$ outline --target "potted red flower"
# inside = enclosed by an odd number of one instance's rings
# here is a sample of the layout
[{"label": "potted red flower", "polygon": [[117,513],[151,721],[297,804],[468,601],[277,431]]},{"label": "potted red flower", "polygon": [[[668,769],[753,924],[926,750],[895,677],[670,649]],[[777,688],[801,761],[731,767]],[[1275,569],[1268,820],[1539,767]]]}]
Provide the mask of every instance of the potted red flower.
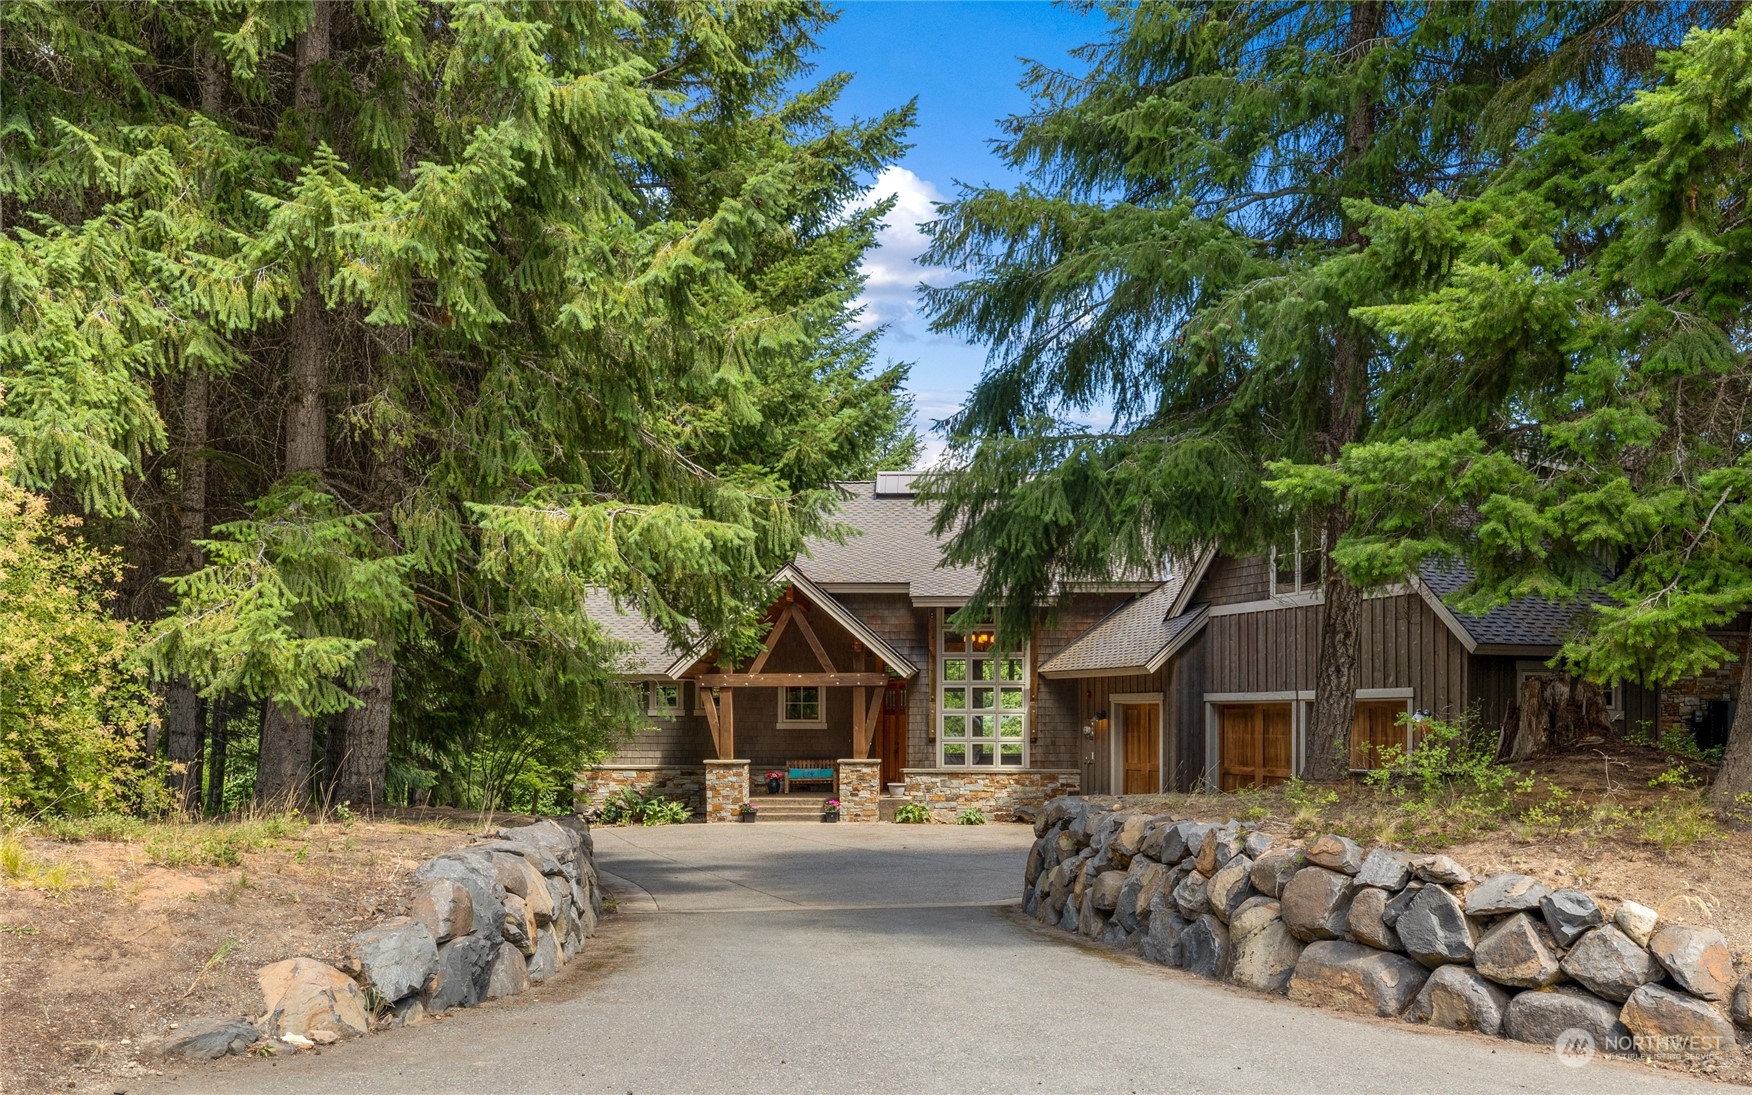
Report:
[{"label": "potted red flower", "polygon": [[765,779],[768,793],[772,795],[779,794],[782,789],[784,772],[775,770],[765,772]]}]

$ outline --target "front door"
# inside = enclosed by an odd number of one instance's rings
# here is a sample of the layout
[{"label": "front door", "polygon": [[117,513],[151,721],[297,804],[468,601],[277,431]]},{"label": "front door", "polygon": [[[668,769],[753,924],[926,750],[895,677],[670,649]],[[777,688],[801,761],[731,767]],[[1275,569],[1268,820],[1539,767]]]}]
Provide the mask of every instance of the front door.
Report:
[{"label": "front door", "polygon": [[1219,790],[1231,791],[1250,786],[1263,787],[1285,782],[1291,777],[1293,760],[1293,735],[1290,703],[1261,703],[1257,704],[1224,704],[1217,708],[1219,756]]},{"label": "front door", "polygon": [[903,782],[902,770],[905,766],[907,718],[907,689],[904,681],[891,681],[885,689],[877,730],[875,752],[881,763],[881,779],[885,793],[887,784]]},{"label": "front door", "polygon": [[1123,794],[1154,794],[1160,792],[1160,712],[1157,704],[1127,704],[1120,708],[1124,724],[1123,753]]}]

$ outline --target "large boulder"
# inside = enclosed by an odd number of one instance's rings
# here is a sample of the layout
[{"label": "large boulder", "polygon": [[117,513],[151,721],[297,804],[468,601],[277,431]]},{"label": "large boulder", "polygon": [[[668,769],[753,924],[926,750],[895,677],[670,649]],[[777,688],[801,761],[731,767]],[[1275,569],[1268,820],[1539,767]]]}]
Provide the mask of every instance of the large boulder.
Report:
[{"label": "large boulder", "polygon": [[529,980],[538,983],[555,974],[565,961],[556,934],[549,928],[542,928],[539,933],[539,937],[533,955],[528,959],[527,969]]},{"label": "large boulder", "polygon": [[1411,864],[1414,876],[1421,881],[1445,885],[1464,885],[1470,881],[1471,877],[1468,871],[1456,861],[1446,855],[1434,854],[1414,858]]},{"label": "large boulder", "polygon": [[1364,861],[1363,849],[1355,842],[1345,837],[1328,834],[1316,838],[1305,846],[1303,853],[1309,864],[1349,875],[1357,875]]},{"label": "large boulder", "polygon": [[[1260,991],[1282,993],[1286,990],[1304,949],[1304,944],[1293,936],[1275,912],[1263,906],[1238,911],[1231,921],[1230,931],[1233,953],[1228,978],[1232,983]],[[1243,927],[1247,929],[1245,934],[1238,934]]]},{"label": "large boulder", "polygon": [[1650,939],[1649,950],[1679,985],[1694,995],[1710,1001],[1726,1001],[1734,990],[1734,969],[1732,956],[1721,933],[1715,929],[1685,925],[1669,925],[1656,932]]},{"label": "large boulder", "polygon": [[1193,920],[1180,935],[1181,951],[1181,966],[1189,971],[1211,979],[1222,979],[1228,975],[1233,956],[1232,946],[1227,927],[1212,914],[1206,913]]},{"label": "large boulder", "polygon": [[497,840],[480,844],[470,845],[467,850],[472,852],[513,855],[525,858],[543,875],[555,875],[563,873],[568,868],[540,847],[506,840]]},{"label": "large boulder", "polygon": [[1641,985],[1661,979],[1663,971],[1656,959],[1615,925],[1607,925],[1583,935],[1564,957],[1560,966],[1564,972],[1596,995],[1612,1001],[1623,1002]]},{"label": "large boulder", "polygon": [[1273,837],[1263,832],[1254,831],[1247,834],[1243,846],[1243,852],[1249,859],[1256,860],[1272,848],[1275,842]]},{"label": "large boulder", "polygon": [[1257,856],[1250,872],[1250,881],[1256,890],[1268,897],[1279,898],[1290,881],[1305,864],[1300,850],[1293,847],[1274,847]]},{"label": "large boulder", "polygon": [[1090,893],[1093,906],[1096,910],[1111,913],[1118,905],[1121,892],[1125,884],[1127,876],[1118,872],[1105,872],[1097,877]]},{"label": "large boulder", "polygon": [[589,838],[587,829],[581,821],[569,826],[551,818],[528,825],[500,827],[497,834],[504,840],[536,848],[562,863],[572,863],[588,850]]},{"label": "large boulder", "polygon": [[1752,973],[1749,973],[1740,983],[1732,999],[1729,1011],[1731,1020],[1741,1028],[1752,1029]]},{"label": "large boulder", "polygon": [[1374,887],[1390,891],[1398,891],[1404,888],[1412,878],[1410,854],[1402,851],[1382,848],[1377,848],[1368,853],[1356,875],[1357,886]]},{"label": "large boulder", "polygon": [[452,878],[433,878],[417,888],[409,914],[422,922],[438,944],[474,930],[473,905],[469,890]]},{"label": "large boulder", "polygon": [[1213,914],[1224,923],[1228,923],[1234,910],[1256,893],[1250,881],[1250,871],[1254,863],[1243,854],[1231,859],[1211,877],[1207,886],[1207,900]]},{"label": "large boulder", "polygon": [[1569,947],[1586,932],[1602,925],[1604,921],[1602,911],[1590,896],[1580,890],[1564,889],[1551,892],[1541,900],[1540,909],[1546,924],[1557,944],[1562,947]]},{"label": "large boulder", "polygon": [[1382,920],[1385,927],[1395,928],[1399,918],[1421,890],[1428,884],[1421,881],[1412,881],[1402,890],[1388,901],[1382,912]]},{"label": "large boulder", "polygon": [[514,895],[507,894],[502,903],[503,915],[498,934],[505,941],[517,947],[526,955],[533,953],[536,939],[537,924],[522,899]]},{"label": "large boulder", "polygon": [[489,969],[484,995],[486,999],[496,999],[521,993],[527,991],[531,985],[525,957],[517,947],[507,942],[499,945],[495,950]]},{"label": "large boulder", "polygon": [[1146,960],[1166,966],[1178,967],[1182,962],[1181,938],[1189,922],[1179,914],[1178,910],[1165,892],[1159,892],[1150,905],[1147,925],[1139,941],[1141,956]]},{"label": "large boulder", "polygon": [[498,881],[499,872],[490,855],[462,851],[443,854],[425,862],[412,874],[412,882],[422,884],[441,878],[446,878],[456,882],[469,892],[473,919],[470,931],[482,934],[496,933],[502,913],[500,901],[505,891]]},{"label": "large boulder", "polygon": [[1349,934],[1358,941],[1380,950],[1401,951],[1403,947],[1395,930],[1383,921],[1385,909],[1392,896],[1387,890],[1373,887],[1358,888],[1351,903],[1346,923]]},{"label": "large boulder", "polygon": [[266,1013],[259,1026],[270,1038],[287,1034],[306,1035],[313,1030],[329,1031],[341,1036],[366,1034],[369,1028],[369,1014],[362,991],[353,980],[333,967],[313,959],[300,957],[272,964],[257,970],[258,981],[266,1003]]},{"label": "large boulder", "polygon": [[1208,879],[1196,871],[1188,871],[1173,888],[1172,895],[1174,902],[1181,914],[1190,920],[1209,911],[1208,890]]},{"label": "large boulder", "polygon": [[1109,846],[1110,854],[1129,860],[1138,854],[1149,823],[1153,817],[1140,813],[1127,814]]},{"label": "large boulder", "polygon": [[437,943],[425,924],[413,917],[395,917],[351,937],[349,952],[366,984],[386,1002],[393,1002],[422,988],[437,968]]},{"label": "large boulder", "polygon": [[1542,900],[1551,893],[1550,889],[1531,877],[1519,874],[1505,873],[1486,878],[1467,894],[1464,909],[1468,916],[1492,916],[1538,909]]},{"label": "large boulder", "polygon": [[1407,1015],[1408,1019],[1444,1029],[1474,1031],[1488,1035],[1497,1035],[1501,1030],[1511,994],[1472,969],[1461,965],[1443,965],[1431,973]]},{"label": "large boulder", "polygon": [[1354,889],[1353,879],[1349,875],[1315,866],[1301,868],[1284,889],[1281,897],[1282,917],[1290,932],[1304,942],[1337,939],[1343,934]]},{"label": "large boulder", "polygon": [[213,1060],[230,1054],[242,1055],[262,1037],[255,1025],[241,1019],[196,1018],[180,1022],[176,1030],[160,1045],[160,1051],[168,1056]]},{"label": "large boulder", "polygon": [[1232,940],[1237,943],[1270,922],[1281,920],[1281,906],[1279,902],[1261,895],[1254,895],[1240,905],[1231,916],[1229,926]]},{"label": "large boulder", "polygon": [[1658,924],[1658,914],[1652,909],[1633,901],[1623,901],[1614,913],[1613,923],[1640,946],[1648,946]]},{"label": "large boulder", "polygon": [[1412,1003],[1428,978],[1427,970],[1404,956],[1378,951],[1360,944],[1343,941],[1328,940],[1311,943],[1302,952],[1287,990],[1290,998],[1334,1008],[1385,1017],[1402,1015]]},{"label": "large boulder", "polygon": [[1733,1025],[1713,1006],[1695,997],[1654,984],[1645,984],[1634,991],[1620,1012],[1620,1019],[1633,1034],[1644,1039],[1680,1039],[1696,1052],[1709,1053],[1737,1046]]},{"label": "large boulder", "polygon": [[1561,979],[1563,974],[1560,964],[1562,955],[1543,922],[1522,911],[1504,919],[1485,932],[1476,945],[1473,964],[1479,974],[1496,983],[1517,988],[1544,988]]},{"label": "large boulder", "polygon": [[500,852],[493,854],[493,860],[498,870],[498,881],[508,894],[521,898],[538,924],[548,923],[553,919],[554,909],[544,877],[530,858],[524,855]]},{"label": "large boulder", "polygon": [[441,1011],[449,1008],[473,1006],[483,999],[487,986],[492,960],[499,946],[498,941],[472,934],[451,940],[440,947],[438,953],[438,975],[436,983],[423,997],[422,1001],[427,1012]]},{"label": "large boulder", "polygon": [[1213,827],[1209,824],[1190,821],[1180,821],[1163,829],[1159,860],[1166,865],[1174,865],[1194,853],[1203,840],[1203,833]]},{"label": "large boulder", "polygon": [[1141,857],[1133,861],[1133,869],[1137,872],[1129,878],[1122,893],[1116,915],[1129,930],[1136,931],[1142,926],[1145,917],[1149,915],[1150,902],[1161,889],[1168,875],[1168,869],[1155,861]]},{"label": "large boulder", "polygon": [[1195,861],[1196,870],[1207,877],[1212,877],[1232,860],[1242,855],[1246,837],[1233,822],[1208,831],[1200,845]]},{"label": "large boulder", "polygon": [[1597,1046],[1608,1049],[1626,1044],[1630,1032],[1619,1021],[1619,1007],[1572,985],[1549,989],[1521,992],[1510,1001],[1504,1021],[1503,1034],[1512,1039],[1533,1044],[1554,1045],[1561,1034],[1572,1028],[1584,1030],[1592,1036]]},{"label": "large boulder", "polygon": [[1468,963],[1472,960],[1476,938],[1474,925],[1467,919],[1460,903],[1448,890],[1439,885],[1429,885],[1418,892],[1398,918],[1394,927],[1407,953],[1429,968],[1451,963]]}]

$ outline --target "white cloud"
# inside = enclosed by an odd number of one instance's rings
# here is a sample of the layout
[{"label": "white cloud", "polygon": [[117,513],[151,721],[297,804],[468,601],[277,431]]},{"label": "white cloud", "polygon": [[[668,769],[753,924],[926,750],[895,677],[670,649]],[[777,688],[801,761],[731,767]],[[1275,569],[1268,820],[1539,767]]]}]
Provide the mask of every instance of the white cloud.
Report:
[{"label": "white cloud", "polygon": [[863,309],[859,325],[866,329],[888,323],[890,338],[898,342],[920,341],[928,337],[915,289],[928,273],[917,261],[930,244],[919,224],[935,219],[934,203],[946,199],[935,184],[900,166],[889,166],[881,172],[866,200],[873,203],[893,195],[897,200],[877,235],[878,246],[866,254],[861,267],[867,282],[858,303]]}]

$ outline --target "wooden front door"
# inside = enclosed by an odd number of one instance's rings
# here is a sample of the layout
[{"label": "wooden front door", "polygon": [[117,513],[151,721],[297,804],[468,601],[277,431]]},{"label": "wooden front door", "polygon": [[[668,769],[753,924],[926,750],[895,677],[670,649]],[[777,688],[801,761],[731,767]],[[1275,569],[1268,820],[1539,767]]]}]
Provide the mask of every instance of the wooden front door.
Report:
[{"label": "wooden front door", "polygon": [[907,719],[907,691],[905,681],[891,681],[885,689],[876,735],[875,752],[881,763],[880,778],[886,793],[886,784],[903,782],[902,770],[905,766]]},{"label": "wooden front door", "polygon": [[1219,789],[1226,792],[1249,786],[1263,787],[1285,782],[1292,776],[1293,754],[1293,735],[1290,703],[1220,705],[1217,709],[1219,757]]},{"label": "wooden front door", "polygon": [[1399,719],[1407,713],[1407,700],[1397,699],[1378,701],[1359,701],[1355,703],[1351,737],[1349,766],[1353,769],[1373,769],[1381,766],[1383,752],[1392,748],[1402,762],[1406,747],[1406,729]]},{"label": "wooden front door", "polygon": [[1120,708],[1124,724],[1123,737],[1123,794],[1155,794],[1161,790],[1160,769],[1160,710],[1157,704],[1127,704]]}]

